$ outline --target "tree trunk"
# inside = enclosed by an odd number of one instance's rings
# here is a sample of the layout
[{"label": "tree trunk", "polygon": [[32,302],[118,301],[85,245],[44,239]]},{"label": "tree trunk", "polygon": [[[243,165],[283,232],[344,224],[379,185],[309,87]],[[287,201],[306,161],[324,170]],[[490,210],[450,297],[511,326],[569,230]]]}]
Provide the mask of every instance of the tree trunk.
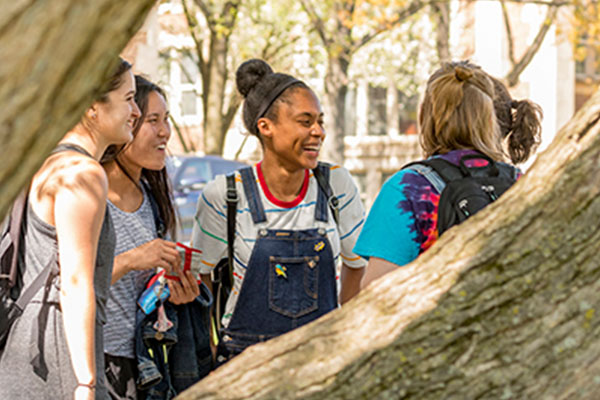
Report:
[{"label": "tree trunk", "polygon": [[325,78],[325,94],[328,108],[328,112],[325,116],[326,126],[326,138],[324,144],[324,153],[321,159],[343,165],[344,159],[345,116],[345,100],[348,89],[348,68],[349,66],[348,55],[344,54],[343,56],[329,56],[328,67],[328,71]]},{"label": "tree trunk", "polygon": [[227,79],[227,66],[228,36],[218,32],[211,31],[209,73],[208,87],[203,88],[205,105],[204,127],[204,150],[206,154],[221,155],[224,141],[223,128],[223,114],[225,91],[225,87]]},{"label": "tree trunk", "polygon": [[450,2],[441,2],[431,4],[431,15],[435,26],[436,34],[436,46],[439,62],[446,62],[451,61],[450,47],[449,43],[450,31]]},{"label": "tree trunk", "polygon": [[267,398],[354,399],[392,398],[397,399],[597,399],[600,385],[600,318],[598,314],[600,285],[600,263],[597,256],[600,246],[600,92],[594,97],[558,135],[553,144],[540,156],[526,175],[497,202],[443,235],[437,243],[417,260],[377,281],[345,306],[308,325],[266,343],[252,347],[181,395],[179,399],[263,399]]},{"label": "tree trunk", "polygon": [[153,0],[128,1],[114,0],[100,0],[89,2],[70,0],[46,1],[4,1],[0,20],[0,52],[2,59],[0,66],[0,102],[2,110],[0,114],[0,159],[2,163],[0,170],[0,216],[4,216],[11,202],[41,164],[44,158],[68,129],[75,125],[94,98],[99,84],[112,70],[119,52],[142,24],[147,13],[154,4]]}]

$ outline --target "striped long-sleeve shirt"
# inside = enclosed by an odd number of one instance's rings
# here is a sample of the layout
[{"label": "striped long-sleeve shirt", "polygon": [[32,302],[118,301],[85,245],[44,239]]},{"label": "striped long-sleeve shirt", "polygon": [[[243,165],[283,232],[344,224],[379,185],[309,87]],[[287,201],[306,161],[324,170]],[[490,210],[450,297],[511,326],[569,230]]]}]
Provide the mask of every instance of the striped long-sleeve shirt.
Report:
[{"label": "striped long-sleeve shirt", "polygon": [[[333,254],[339,266],[340,260],[351,268],[360,268],[365,266],[366,262],[352,251],[365,219],[365,211],[357,188],[348,171],[340,166],[332,166],[330,173],[330,184],[334,193],[339,200],[339,227],[335,222],[329,210],[329,219],[327,223],[315,221],[314,217],[318,184],[312,173],[308,174],[308,187],[305,194],[290,202],[285,203],[278,200],[270,193],[266,184],[257,178],[260,197],[267,217],[266,223],[254,225],[239,173],[236,173],[236,185],[239,199],[237,207],[236,228],[234,247],[234,284],[232,293],[226,304],[226,310],[222,323],[227,326],[239,294],[252,250],[258,236],[258,230],[262,228],[271,229],[287,229],[300,230],[323,227],[327,230],[328,238],[332,246]],[[209,274],[221,258],[227,257],[226,179],[222,174],[207,185],[199,198],[192,238],[192,246],[203,251],[200,268],[202,274]],[[259,176],[254,165],[254,176]]]}]

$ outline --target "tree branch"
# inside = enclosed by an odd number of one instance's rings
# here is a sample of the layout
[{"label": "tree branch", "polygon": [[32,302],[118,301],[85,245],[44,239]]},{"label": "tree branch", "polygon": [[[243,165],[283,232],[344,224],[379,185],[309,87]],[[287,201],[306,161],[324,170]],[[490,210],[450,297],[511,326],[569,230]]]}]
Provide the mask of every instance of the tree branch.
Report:
[{"label": "tree branch", "polygon": [[541,46],[545,37],[545,36],[556,18],[558,7],[556,6],[549,6],[546,16],[537,34],[532,43],[528,48],[525,53],[506,76],[506,80],[509,86],[512,87],[518,83],[520,75],[529,64]]},{"label": "tree branch", "polygon": [[208,5],[202,0],[193,0],[200,9],[204,15],[207,20],[209,29],[213,30],[212,29],[211,26],[213,25],[214,21],[212,13],[212,11]]},{"label": "tree branch", "polygon": [[429,2],[418,0],[412,2],[409,6],[404,9],[396,14],[396,18],[381,25],[372,32],[365,35],[359,40],[353,44],[350,53],[354,53],[363,46],[368,43],[380,34],[388,30],[392,27],[396,25],[405,20],[416,13],[429,3]]},{"label": "tree branch", "polygon": [[196,51],[198,59],[198,66],[201,74],[203,78],[203,83],[204,85],[205,75],[208,80],[208,65],[204,58],[203,53],[202,45],[203,41],[199,39],[197,35],[195,30],[198,25],[196,18],[191,13],[187,5],[187,0],[182,0],[183,7],[185,16],[188,23],[189,31],[192,38],[195,44]]},{"label": "tree branch", "polygon": [[514,41],[512,33],[508,11],[506,5],[505,0],[500,0],[505,28],[507,36],[508,46],[508,51],[509,61],[511,62],[511,66],[514,67],[516,63],[514,51]]},{"label": "tree branch", "polygon": [[309,0],[299,0],[302,7],[307,14],[322,41],[325,46],[328,46],[329,42],[329,39],[326,34],[323,20],[317,15],[316,11],[312,5]]},{"label": "tree branch", "polygon": [[226,134],[229,129],[242,100],[241,96],[238,94],[237,90],[232,90],[227,108],[227,110],[223,116],[223,122],[222,129],[223,127],[222,137],[224,138]]}]

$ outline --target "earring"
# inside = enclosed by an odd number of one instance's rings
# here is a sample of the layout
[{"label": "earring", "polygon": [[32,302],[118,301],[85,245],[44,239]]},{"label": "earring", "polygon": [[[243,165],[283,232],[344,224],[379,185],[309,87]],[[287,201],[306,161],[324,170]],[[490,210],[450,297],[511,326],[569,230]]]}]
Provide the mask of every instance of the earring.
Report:
[{"label": "earring", "polygon": [[97,117],[96,113],[92,113],[91,117],[92,119],[96,119]]}]

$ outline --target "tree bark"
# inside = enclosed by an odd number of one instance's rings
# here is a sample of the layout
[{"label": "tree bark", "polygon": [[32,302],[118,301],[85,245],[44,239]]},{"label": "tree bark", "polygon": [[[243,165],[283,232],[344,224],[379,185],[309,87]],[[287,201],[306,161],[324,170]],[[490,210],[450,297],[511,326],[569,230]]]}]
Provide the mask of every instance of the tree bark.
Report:
[{"label": "tree bark", "polygon": [[[210,29],[209,42],[209,50],[204,67],[199,67],[202,74],[203,90],[202,95],[203,99],[204,119],[203,123],[204,151],[207,154],[221,155],[226,133],[231,123],[232,117],[227,121],[230,110],[225,107],[225,91],[229,75],[227,60],[229,48],[229,41],[235,27],[241,1],[227,1],[223,3],[221,8],[217,10],[218,5],[200,0],[195,1],[203,13]],[[199,59],[203,61],[202,48],[197,48]],[[190,29],[193,33],[194,27],[190,25]],[[235,106],[235,110],[239,106],[239,102]]]},{"label": "tree bark", "polygon": [[0,116],[0,158],[2,162],[0,173],[0,216],[4,216],[11,202],[41,164],[44,158],[68,129],[75,125],[98,91],[98,86],[114,67],[119,52],[142,24],[147,13],[154,4],[154,0],[127,1],[115,0],[98,0],[91,2],[83,2],[75,0],[41,1],[24,0],[20,1],[4,1],[0,21],[0,52],[2,59],[0,66],[0,102],[2,109]]},{"label": "tree bark", "polygon": [[325,94],[327,102],[328,110],[326,117],[326,135],[327,133],[323,148],[324,152],[322,159],[328,161],[343,165],[344,159],[345,116],[345,100],[348,89],[348,68],[350,64],[349,60],[343,57],[351,57],[346,54],[343,56],[337,55],[330,55],[329,57],[327,73],[325,79]]},{"label": "tree bark", "polygon": [[204,136],[204,150],[206,154],[221,155],[224,141],[224,116],[224,109],[225,87],[227,80],[228,71],[227,64],[228,40],[228,35],[217,32],[211,32],[209,72],[208,87],[203,88],[203,93],[205,113],[203,126]]},{"label": "tree bark", "polygon": [[431,3],[431,15],[435,25],[436,35],[436,46],[439,62],[446,62],[451,61],[451,56],[449,40],[450,36],[450,3],[448,2]]},{"label": "tree bark", "polygon": [[597,256],[600,245],[600,92],[557,134],[557,138],[520,180],[496,202],[461,225],[451,229],[430,249],[414,262],[375,282],[345,306],[308,325],[268,342],[252,347],[181,395],[179,399],[255,399],[278,398],[327,399],[338,398],[366,399],[381,398],[406,399],[596,399],[600,384],[600,320],[599,316],[600,266]]}]

